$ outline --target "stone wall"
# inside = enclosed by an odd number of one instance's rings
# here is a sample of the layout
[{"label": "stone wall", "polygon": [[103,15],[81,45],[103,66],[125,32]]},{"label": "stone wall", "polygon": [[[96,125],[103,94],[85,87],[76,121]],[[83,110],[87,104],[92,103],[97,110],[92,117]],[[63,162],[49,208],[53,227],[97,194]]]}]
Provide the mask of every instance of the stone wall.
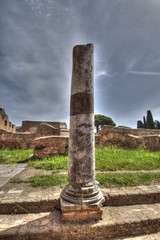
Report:
[{"label": "stone wall", "polygon": [[7,148],[11,149],[20,148],[24,149],[31,148],[32,146],[32,140],[36,138],[36,134],[34,133],[16,133],[6,132],[5,130],[1,130],[0,128],[0,148]]},{"label": "stone wall", "polygon": [[19,132],[37,132],[37,128],[41,125],[43,125],[41,124],[47,125],[55,129],[55,131],[59,129],[59,136],[60,134],[60,129],[63,130],[61,129],[65,129],[66,131],[67,127],[66,123],[62,122],[52,122],[36,121],[22,121],[22,126],[18,127],[17,127],[16,131]]},{"label": "stone wall", "polygon": [[[102,130],[95,136],[95,142],[96,146],[116,146],[124,148],[132,148],[130,149],[139,148],[144,148],[152,150],[160,150],[160,130],[138,129],[130,129],[120,128],[109,126],[103,126]],[[34,139],[39,138],[46,136],[50,137],[56,141],[55,139],[57,138],[57,144],[60,144],[60,149],[62,144],[58,142],[62,139],[68,139],[68,129],[63,136],[61,131],[59,136],[58,130],[51,126],[45,123],[39,125],[36,132],[15,132],[17,133],[8,132],[0,128],[0,148],[20,148],[24,149],[28,148],[32,148],[36,145],[32,143]],[[47,142],[50,141],[49,138],[48,138]],[[49,144],[51,147],[51,142]],[[52,144],[55,146],[55,143]],[[60,153],[62,152],[64,151],[60,151]]]},{"label": "stone wall", "polygon": [[42,137],[34,139],[32,143],[34,148],[34,156],[37,157],[46,157],[55,155],[59,154],[63,154],[64,155],[68,154],[68,150],[69,138],[65,136],[49,136],[45,137]]},{"label": "stone wall", "polygon": [[11,120],[10,122],[7,114],[6,114],[4,109],[2,108],[0,108],[0,129],[10,132],[15,132],[16,127],[15,126],[15,125],[11,123]]},{"label": "stone wall", "polygon": [[26,132],[16,132],[14,133],[5,131],[5,130],[0,129],[0,148],[10,148],[8,149],[20,148],[24,149],[29,148],[33,148],[33,146],[32,141],[36,138],[38,138],[46,136],[53,136],[58,137],[61,135],[68,137],[68,129],[58,129],[46,123],[42,123],[37,127],[36,131]]},{"label": "stone wall", "polygon": [[102,130],[100,131],[96,137],[96,144],[99,146],[116,146],[126,148],[144,148],[152,150],[160,150],[160,130],[142,129],[133,129],[121,128],[110,126],[103,126]]},{"label": "stone wall", "polygon": [[22,126],[15,128],[15,124],[14,126],[8,119],[8,115],[6,114],[4,109],[0,108],[0,148],[11,148],[9,149],[20,148],[24,149],[28,148],[32,148],[32,141],[36,138],[37,138],[45,136],[60,136],[60,135],[64,136],[68,136],[68,132],[67,125],[65,122],[53,122],[33,121],[24,121],[22,122]]},{"label": "stone wall", "polygon": [[41,136],[47,136],[56,135],[60,135],[60,128],[56,128],[51,125],[47,123],[43,123],[39,124],[36,130],[36,133]]}]

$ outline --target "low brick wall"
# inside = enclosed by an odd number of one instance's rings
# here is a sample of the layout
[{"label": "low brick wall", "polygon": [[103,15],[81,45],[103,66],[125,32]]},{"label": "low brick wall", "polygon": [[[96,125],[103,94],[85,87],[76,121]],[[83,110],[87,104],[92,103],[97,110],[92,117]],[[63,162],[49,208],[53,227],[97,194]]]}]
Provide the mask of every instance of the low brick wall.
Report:
[{"label": "low brick wall", "polygon": [[30,130],[34,129],[36,130],[40,124],[47,124],[52,127],[56,129],[67,129],[67,124],[64,122],[54,122],[48,121],[50,122],[38,121],[22,121],[22,126],[18,127],[17,128],[17,132],[30,132]]},{"label": "low brick wall", "polygon": [[37,138],[32,141],[32,145],[34,148],[34,153],[33,153],[35,157],[46,157],[55,155],[60,154],[64,154],[64,155],[68,154],[68,143],[69,138],[65,136],[49,136],[45,137],[41,137]]},{"label": "low brick wall", "polygon": [[[0,129],[0,150],[1,148],[3,149],[7,148],[12,149],[20,148],[21,149],[33,148],[34,147],[33,142],[34,139],[39,138],[45,136],[51,136],[60,137],[60,131],[59,129],[55,129],[55,128],[51,126],[51,127],[46,124],[42,124],[37,128],[37,132],[18,132],[14,133],[8,132],[4,130]],[[67,129],[64,133],[64,137],[67,138],[68,138],[68,131]],[[58,139],[60,140],[62,138]],[[62,137],[63,139],[63,136]]]},{"label": "low brick wall", "polygon": [[[137,148],[144,148],[152,150],[160,150],[160,130],[154,130],[134,129],[130,129],[120,128],[109,126],[103,126],[102,130],[95,136],[95,142],[96,146],[116,146],[124,148],[128,148],[132,149]],[[47,140],[48,148],[50,147],[52,152],[58,152],[58,148],[60,150],[59,154],[66,152],[61,150],[64,143],[64,138],[68,140],[68,130],[62,131],[59,134],[59,129],[55,129],[54,127],[51,127],[47,124],[43,124],[38,126],[37,132],[26,132],[20,133],[22,132],[13,133],[0,129],[0,148],[8,148],[12,149],[16,148],[20,148],[24,149],[29,148],[33,148],[36,141],[43,141],[43,145],[45,140],[37,140],[36,139],[37,138],[41,139],[44,135],[50,137],[45,139],[46,142]],[[48,139],[54,137],[54,142]],[[59,147],[55,146],[59,143]],[[33,140],[35,139],[35,142]],[[62,139],[62,145],[61,141]]]},{"label": "low brick wall", "polygon": [[31,148],[32,146],[32,140],[35,139],[36,135],[35,133],[15,133],[7,132],[3,130],[0,129],[0,148],[10,148],[8,149],[23,148],[21,149]]},{"label": "low brick wall", "polygon": [[115,146],[134,149],[135,148],[144,148],[152,150],[160,150],[160,130],[142,129],[130,129],[120,128],[109,126],[103,126],[102,130],[100,131],[96,137],[96,144],[99,146],[111,146],[115,145]]},{"label": "low brick wall", "polygon": [[41,123],[37,128],[37,129],[36,133],[41,136],[49,136],[56,135],[60,135],[60,128],[56,128],[47,123]]}]

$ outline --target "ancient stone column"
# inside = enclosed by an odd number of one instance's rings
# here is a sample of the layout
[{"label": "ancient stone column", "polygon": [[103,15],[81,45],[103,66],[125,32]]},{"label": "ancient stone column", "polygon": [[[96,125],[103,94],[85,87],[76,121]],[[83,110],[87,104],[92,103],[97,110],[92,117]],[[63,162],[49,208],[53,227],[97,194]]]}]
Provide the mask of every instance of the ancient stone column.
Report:
[{"label": "ancient stone column", "polygon": [[69,166],[68,172],[69,182],[62,191],[60,199],[61,200],[62,220],[67,221],[84,221],[100,219],[102,214],[101,205],[103,198],[102,194],[98,187],[98,183],[95,179],[95,175],[94,138],[94,89],[93,85],[94,73],[94,61],[93,57],[94,53],[94,48],[93,44],[89,44],[85,45],[78,45],[73,48],[73,62],[72,81],[71,92],[70,115],[70,125],[69,148]]}]

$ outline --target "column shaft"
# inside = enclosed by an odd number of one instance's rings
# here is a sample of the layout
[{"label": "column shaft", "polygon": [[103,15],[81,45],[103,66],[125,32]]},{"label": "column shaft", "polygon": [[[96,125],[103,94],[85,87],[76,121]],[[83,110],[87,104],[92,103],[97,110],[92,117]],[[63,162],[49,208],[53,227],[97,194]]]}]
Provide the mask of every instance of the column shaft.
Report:
[{"label": "column shaft", "polygon": [[79,187],[83,186],[96,180],[94,172],[95,167],[94,152],[94,105],[93,74],[94,68],[93,70],[94,58],[93,60],[94,47],[91,43],[87,45],[75,46],[73,50],[73,67],[72,80],[71,93],[70,116],[70,127],[69,150],[69,181],[72,186]]},{"label": "column shaft", "polygon": [[98,184],[95,179],[94,135],[94,92],[93,83],[94,77],[93,60],[94,48],[93,44],[89,44],[85,45],[78,45],[73,48],[73,65],[72,78],[71,93],[70,116],[70,125],[69,148],[69,163],[68,172],[69,182],[61,192],[61,201],[62,219],[65,221],[79,221],[96,219],[100,219],[102,213],[101,204],[103,201],[103,197],[101,192],[98,187]]}]

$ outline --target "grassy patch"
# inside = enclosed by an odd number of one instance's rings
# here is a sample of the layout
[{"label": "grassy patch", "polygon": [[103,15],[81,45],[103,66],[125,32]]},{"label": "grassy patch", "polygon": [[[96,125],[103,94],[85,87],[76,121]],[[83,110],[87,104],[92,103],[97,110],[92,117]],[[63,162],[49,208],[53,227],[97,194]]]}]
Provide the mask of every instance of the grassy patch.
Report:
[{"label": "grassy patch", "polygon": [[[96,160],[96,170],[100,170],[103,171],[107,170],[111,171],[122,170],[145,170],[160,169],[160,152],[153,152],[146,150],[132,150],[113,148],[96,148],[95,154]],[[36,168],[50,170],[55,170],[59,169],[63,170],[67,170],[68,166],[68,156],[53,156],[55,157],[46,158],[39,160],[30,162],[29,165]]]},{"label": "grassy patch", "polygon": [[32,149],[22,150],[23,149],[10,150],[6,149],[2,150],[1,148],[0,153],[0,163],[10,164],[17,163],[22,163],[28,161],[27,159],[33,152],[33,150]]},{"label": "grassy patch", "polygon": [[[131,173],[113,174],[115,173],[111,174],[97,173],[96,178],[103,187],[120,187],[144,185],[148,185],[154,183],[160,183],[160,174],[158,173]],[[58,186],[63,187],[68,182],[68,178],[67,174],[62,174],[54,173],[50,175],[40,175],[32,177],[26,182],[28,182],[34,187],[45,187]]]},{"label": "grassy patch", "polygon": [[14,178],[9,181],[12,183],[19,184],[24,182],[26,182],[18,178]]},{"label": "grassy patch", "polygon": [[[153,152],[146,150],[130,150],[114,148],[96,148],[96,170],[108,170],[112,171],[121,170],[145,170],[160,169],[160,151]],[[148,185],[152,183],[160,183],[160,173],[111,173],[113,174],[98,173],[96,178],[102,186],[107,187],[122,187],[127,186]],[[52,170],[67,170],[68,166],[68,156],[56,156],[47,158],[30,160],[28,163],[30,166],[41,169]],[[41,187],[58,186],[62,187],[68,182],[68,178],[67,174],[52,173],[51,175],[41,175],[32,177],[26,181],[35,187]],[[27,161],[28,157],[32,154],[33,150],[6,150],[0,150],[0,163],[22,163]],[[17,184],[20,180],[15,181]]]},{"label": "grassy patch", "polygon": [[[107,170],[111,171],[122,170],[145,170],[160,169],[160,151],[153,152],[146,150],[132,150],[122,149],[111,147],[113,148],[96,148],[95,154],[96,160],[96,170],[100,170],[103,171]],[[59,155],[52,157],[40,159],[35,159],[28,162],[29,166],[34,167],[38,169],[55,170],[67,170],[68,166],[68,156]],[[33,150],[0,150],[0,163],[20,163],[25,162],[27,158],[31,155]]]},{"label": "grassy patch", "polygon": [[28,182],[34,187],[45,187],[58,186],[62,187],[68,182],[68,178],[67,174],[60,174],[54,173],[50,175],[40,175],[31,177],[27,182]]},{"label": "grassy patch", "polygon": [[155,152],[153,152],[146,150],[140,150],[134,149],[136,150],[131,150],[115,148],[114,147],[112,148],[96,148],[96,169],[99,170],[108,170],[112,171],[121,170],[145,170],[160,169],[160,153],[159,151]]},{"label": "grassy patch", "polygon": [[43,160],[36,159],[38,160],[31,161],[29,162],[29,166],[34,167],[38,169],[52,170],[56,170],[58,169],[63,170],[67,170],[68,168],[68,156],[58,155],[57,156],[46,158],[41,159]]},{"label": "grassy patch", "polygon": [[97,182],[98,180],[100,184],[105,187],[120,187],[144,185],[149,185],[153,183],[160,183],[160,173],[126,173],[120,174],[116,173],[110,174],[98,173],[96,176]]}]

